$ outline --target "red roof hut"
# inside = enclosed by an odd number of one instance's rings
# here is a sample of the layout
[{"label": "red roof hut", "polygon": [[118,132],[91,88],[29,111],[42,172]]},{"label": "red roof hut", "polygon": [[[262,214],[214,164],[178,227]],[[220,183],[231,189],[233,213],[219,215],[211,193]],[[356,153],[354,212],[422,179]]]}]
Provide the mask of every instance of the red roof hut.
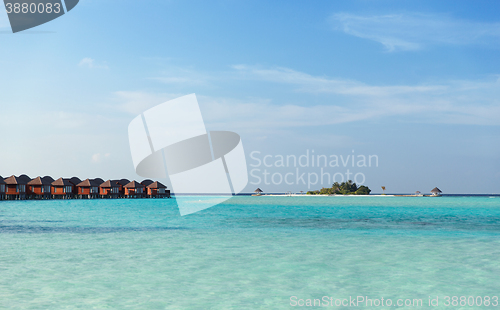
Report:
[{"label": "red roof hut", "polygon": [[55,198],[63,198],[65,199],[70,198],[74,196],[74,184],[67,178],[60,178],[55,181],[51,183],[52,187],[52,197]]},{"label": "red roof hut", "polygon": [[99,185],[100,193],[99,193],[102,198],[118,198],[120,194],[120,185],[118,182],[109,180]]},{"label": "red roof hut", "polygon": [[127,179],[122,179],[120,180],[112,180],[112,182],[117,182],[120,187],[119,188],[120,197],[124,197],[125,193],[125,191],[124,186],[131,182]]},{"label": "red roof hut", "polygon": [[31,181],[31,180],[28,176],[24,175],[17,177],[13,175],[13,176],[10,177],[4,180],[6,187],[5,192],[7,200],[8,199],[25,199],[26,197],[27,183]]},{"label": "red roof hut", "polygon": [[53,177],[48,176],[44,176],[46,177],[38,177],[28,182],[30,196],[36,199],[49,199],[51,196],[51,185],[54,181]]},{"label": "red roof hut", "polygon": [[128,198],[139,198],[143,197],[144,193],[145,186],[135,181],[133,181],[124,186],[125,190],[125,196]]},{"label": "red roof hut", "polygon": [[151,198],[157,198],[155,197],[161,198],[170,196],[170,191],[166,191],[166,186],[161,183],[157,181],[156,181],[147,186],[147,196]]},{"label": "red roof hut", "polygon": [[90,199],[91,198],[98,198],[99,192],[99,187],[103,182],[96,181],[96,179],[87,179],[77,184],[77,194],[82,196],[81,197],[81,198],[85,197]]}]

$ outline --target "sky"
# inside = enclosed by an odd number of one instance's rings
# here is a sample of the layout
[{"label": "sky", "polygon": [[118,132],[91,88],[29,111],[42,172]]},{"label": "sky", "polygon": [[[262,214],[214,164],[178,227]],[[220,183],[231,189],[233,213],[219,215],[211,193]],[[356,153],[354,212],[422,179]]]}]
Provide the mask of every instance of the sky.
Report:
[{"label": "sky", "polygon": [[[238,1],[178,1],[82,0],[72,11],[57,19],[32,29],[12,34],[5,10],[0,14],[0,176],[17,175],[114,179],[118,178],[143,179],[135,173],[128,142],[128,125],[134,117],[151,107],[184,95],[195,93],[208,130],[227,130],[237,132],[241,137],[247,160],[249,178],[248,193],[259,187],[266,192],[295,192],[330,187],[336,173],[336,181],[351,179],[368,186],[377,194],[384,185],[388,193],[429,193],[436,185],[445,193],[500,193],[500,19],[500,3],[495,1]],[[299,157],[309,153],[310,163],[281,167],[280,156]],[[323,167],[312,166],[312,155],[326,155],[329,163]],[[359,161],[370,156],[373,160],[370,166]],[[330,174],[315,182],[315,176]],[[282,179],[289,173],[289,183]]]}]

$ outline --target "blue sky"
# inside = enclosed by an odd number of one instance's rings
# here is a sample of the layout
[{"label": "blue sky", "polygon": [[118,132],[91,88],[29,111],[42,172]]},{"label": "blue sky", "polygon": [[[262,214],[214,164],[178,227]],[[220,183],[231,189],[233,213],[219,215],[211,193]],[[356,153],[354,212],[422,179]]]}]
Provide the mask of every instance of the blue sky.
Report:
[{"label": "blue sky", "polygon": [[[428,192],[436,185],[446,193],[500,193],[500,147],[498,143],[500,119],[500,32],[499,3],[490,1],[313,1],[213,1],[155,1],[81,0],[77,7],[62,17],[28,31],[11,34],[6,12],[0,13],[0,130],[0,176],[25,173],[33,177],[40,175],[141,179],[134,172],[128,144],[127,126],[135,116],[150,107],[179,96],[196,92],[208,130],[231,130],[241,134],[249,165],[256,163],[248,155],[256,151],[263,155],[302,155],[308,151],[328,155],[378,155],[379,167],[357,167],[353,171],[365,174],[365,183],[377,193],[384,184],[389,192]],[[309,190],[304,184],[259,184],[266,191],[292,191]],[[296,169],[269,167],[270,172],[289,173]],[[347,167],[330,167],[328,171],[344,173]],[[318,169],[312,167],[301,170],[308,173],[319,173]],[[246,188],[253,191],[257,185],[251,184]]]}]

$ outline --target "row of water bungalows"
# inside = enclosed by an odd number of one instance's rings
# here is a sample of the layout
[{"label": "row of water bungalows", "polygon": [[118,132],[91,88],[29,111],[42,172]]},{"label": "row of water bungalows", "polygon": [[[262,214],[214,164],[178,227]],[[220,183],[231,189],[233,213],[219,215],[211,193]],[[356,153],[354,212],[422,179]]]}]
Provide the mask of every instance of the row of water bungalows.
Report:
[{"label": "row of water bungalows", "polygon": [[147,180],[140,182],[134,181],[130,181],[126,179],[105,181],[99,178],[82,180],[76,177],[68,178],[60,178],[56,180],[49,176],[41,177],[37,177],[33,179],[26,175],[14,176],[14,175],[4,179],[0,175],[0,200],[50,199],[71,199],[75,198],[84,199],[109,198],[170,198],[170,192],[165,185],[157,181]]}]

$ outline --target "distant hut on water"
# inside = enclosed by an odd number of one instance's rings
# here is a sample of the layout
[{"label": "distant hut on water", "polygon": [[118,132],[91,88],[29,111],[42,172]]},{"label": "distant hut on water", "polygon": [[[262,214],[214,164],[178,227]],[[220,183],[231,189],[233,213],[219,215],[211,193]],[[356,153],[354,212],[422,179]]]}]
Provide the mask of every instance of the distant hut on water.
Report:
[{"label": "distant hut on water", "polygon": [[258,188],[254,191],[257,196],[260,196],[263,191],[259,188]]},{"label": "distant hut on water", "polygon": [[435,187],[435,188],[431,190],[432,195],[435,196],[441,196],[442,191],[439,188]]}]

